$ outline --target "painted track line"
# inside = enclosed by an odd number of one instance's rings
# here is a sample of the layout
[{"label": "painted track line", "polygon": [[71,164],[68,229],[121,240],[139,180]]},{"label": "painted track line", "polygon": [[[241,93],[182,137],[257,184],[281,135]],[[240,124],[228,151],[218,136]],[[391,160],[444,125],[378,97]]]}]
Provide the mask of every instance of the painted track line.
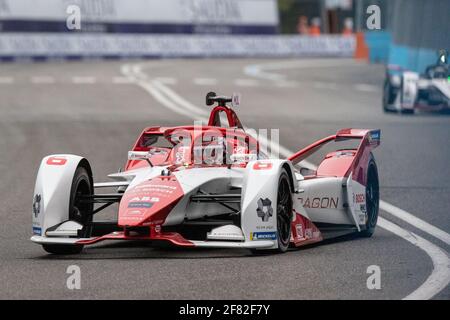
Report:
[{"label": "painted track line", "polygon": [[30,78],[31,82],[31,83],[36,84],[51,84],[55,83],[55,78],[50,76],[35,76]]},{"label": "painted track line", "polygon": [[314,82],[313,83],[313,87],[317,89],[327,89],[336,90],[338,89],[336,83],[322,82],[316,81]]},{"label": "painted track line", "polygon": [[[379,226],[384,229],[391,232],[416,246],[426,252],[433,264],[433,269],[431,274],[423,284],[412,293],[403,299],[430,299],[444,289],[450,283],[450,260],[447,254],[440,248],[434,244],[404,229],[379,216],[380,221]],[[175,104],[171,98],[173,98],[172,94],[169,90],[167,99],[156,99],[170,109],[181,114],[185,115],[194,120],[199,120],[199,117],[191,113],[185,113],[183,109],[173,108]],[[132,67],[127,66],[123,66],[122,71],[128,72],[128,76],[133,77],[133,72],[140,71],[142,72],[140,68]],[[280,144],[278,147],[281,154],[286,157],[294,153]],[[149,90],[145,90],[155,97],[159,95],[158,89],[152,87],[151,93]],[[404,220],[408,223],[428,233],[427,231],[420,228],[420,226],[416,225],[417,221],[412,221]],[[304,164],[312,169],[317,166],[305,160]],[[181,99],[190,104],[191,103],[177,94],[177,99]],[[260,142],[265,144],[270,143],[266,139]],[[390,204],[391,208],[400,209]],[[199,110],[203,110],[198,107],[193,106]],[[137,77],[143,77],[138,74]]]},{"label": "painted track line", "polygon": [[236,79],[235,78],[234,83],[236,86],[249,87],[255,87],[259,85],[259,83],[257,80],[253,79]]},{"label": "painted track line", "polygon": [[217,85],[218,82],[217,79],[211,78],[195,78],[194,77],[193,82],[195,85],[206,86],[210,86]]},{"label": "painted track line", "polygon": [[98,80],[94,77],[90,76],[76,76],[72,77],[72,82],[76,84],[93,84]]},{"label": "painted track line", "polygon": [[173,85],[177,83],[177,79],[176,79],[172,77],[158,77],[154,79],[154,80],[161,83],[169,85]]},{"label": "painted track line", "polygon": [[353,86],[355,87],[354,88],[359,91],[366,92],[373,92],[377,93],[381,91],[381,90],[378,86],[367,84],[357,84]]},{"label": "painted track line", "polygon": [[0,77],[0,84],[13,84],[14,82],[14,78],[10,77]]},{"label": "painted track line", "polygon": [[427,233],[440,240],[450,246],[450,235],[444,231],[409,213],[404,210],[397,207],[382,200],[380,200],[380,209],[387,212],[392,215]]},{"label": "painted track line", "polygon": [[411,232],[409,232],[395,224],[381,217],[379,217],[377,224],[384,229],[389,231],[395,234],[426,252],[427,252],[431,259],[434,267],[432,272],[425,282],[421,286],[404,298],[402,300],[426,300],[430,299],[435,295],[447,287],[450,282],[450,260],[445,252],[435,245],[427,240]]},{"label": "painted track line", "polygon": [[159,90],[168,96],[171,97],[174,102],[179,104],[181,106],[187,110],[192,112],[200,116],[206,116],[209,114],[203,109],[201,109],[184,99],[171,89],[165,86],[161,83],[157,81],[154,81],[154,86]]},{"label": "painted track line", "polygon": [[[157,88],[158,84],[160,84],[160,87],[164,85],[159,83],[155,81],[149,81],[147,75],[143,73],[139,65],[124,65],[121,67],[121,71],[126,77],[146,91],[148,93],[160,103],[168,108],[174,112],[192,118],[193,115],[192,111],[186,109],[172,101]],[[195,117],[197,117],[197,112],[194,113]],[[171,90],[166,90],[170,93]]]},{"label": "painted track line", "polygon": [[126,77],[121,77],[117,76],[112,78],[112,83],[115,84],[130,84],[134,82],[133,80]]}]

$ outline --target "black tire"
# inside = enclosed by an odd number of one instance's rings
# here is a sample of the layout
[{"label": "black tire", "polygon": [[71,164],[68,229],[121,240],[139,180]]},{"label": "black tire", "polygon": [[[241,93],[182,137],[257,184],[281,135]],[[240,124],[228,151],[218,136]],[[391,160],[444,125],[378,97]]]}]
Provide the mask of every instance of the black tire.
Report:
[{"label": "black tire", "polygon": [[414,109],[401,109],[400,112],[402,114],[412,114],[414,113]]},{"label": "black tire", "polygon": [[376,163],[372,154],[371,154],[368,166],[367,174],[366,193],[365,195],[366,199],[366,205],[367,217],[365,226],[365,230],[360,231],[360,236],[365,237],[371,237],[375,230],[377,222],[379,210],[379,183],[378,172]]},{"label": "black tire", "polygon": [[285,170],[283,170],[280,176],[278,185],[276,214],[277,220],[277,229],[278,249],[275,249],[279,252],[282,253],[286,252],[290,244],[291,230],[292,215],[293,209],[293,205],[290,182],[289,181],[289,177]]},{"label": "black tire", "polygon": [[[88,204],[80,202],[80,195],[91,195],[93,192],[92,180],[86,168],[80,165],[75,172],[72,182],[68,217],[69,215],[69,220],[73,220],[78,222],[83,225],[92,222],[92,218],[93,204]],[[48,252],[54,254],[76,254],[81,252],[83,248],[83,245],[68,245],[51,244],[47,245],[43,245],[43,249]],[[88,234],[83,234],[83,237],[88,237]]]},{"label": "black tire", "polygon": [[254,254],[261,254],[282,253],[286,252],[289,247],[291,234],[291,224],[292,218],[293,206],[290,181],[287,172],[283,169],[279,179],[278,187],[276,208],[277,228],[277,233],[278,249],[249,249]]},{"label": "black tire", "polygon": [[397,93],[398,95],[398,90],[392,86],[392,85],[389,80],[390,79],[386,79],[383,88],[383,111],[386,112],[392,112],[396,111],[394,110],[389,106],[394,103]]}]

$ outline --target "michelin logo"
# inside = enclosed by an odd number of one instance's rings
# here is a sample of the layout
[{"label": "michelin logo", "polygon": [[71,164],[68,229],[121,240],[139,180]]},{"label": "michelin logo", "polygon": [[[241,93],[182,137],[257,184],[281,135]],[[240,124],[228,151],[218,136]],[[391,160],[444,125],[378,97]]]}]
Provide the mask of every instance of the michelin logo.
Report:
[{"label": "michelin logo", "polygon": [[33,226],[32,231],[33,229],[33,234],[35,235],[39,235],[39,237],[42,233],[41,228],[39,227]]},{"label": "michelin logo", "polygon": [[276,240],[277,238],[277,233],[275,232],[253,232],[251,233],[250,234],[250,239],[251,241],[258,240]]}]

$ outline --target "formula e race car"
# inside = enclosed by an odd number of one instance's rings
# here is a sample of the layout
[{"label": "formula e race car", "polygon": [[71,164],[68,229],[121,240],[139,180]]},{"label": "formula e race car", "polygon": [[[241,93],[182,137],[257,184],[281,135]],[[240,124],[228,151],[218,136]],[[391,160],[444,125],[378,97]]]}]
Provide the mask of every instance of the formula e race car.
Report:
[{"label": "formula e race car", "polygon": [[[183,247],[246,248],[254,251],[285,252],[288,248],[318,242],[326,238],[353,232],[369,238],[373,233],[377,222],[379,203],[379,188],[377,167],[371,150],[380,144],[380,130],[343,129],[302,149],[286,159],[269,158],[263,151],[263,143],[247,132],[231,106],[238,106],[238,96],[224,97],[211,92],[206,97],[206,105],[218,104],[211,110],[208,125],[169,127],[149,127],[144,130],[128,154],[128,159],[122,171],[108,175],[113,181],[94,183],[92,170],[88,160],[80,156],[65,154],[49,155],[42,160],[37,177],[32,208],[33,242],[42,245],[47,252],[57,254],[79,253],[84,246],[107,240],[132,240],[149,241],[152,246],[164,243]],[[315,170],[309,169],[307,176],[301,162],[331,142],[352,142],[355,147],[329,151]],[[97,221],[93,216],[112,204],[118,204],[117,218],[113,221]],[[111,192],[98,192],[109,188]]]},{"label": "formula e race car", "polygon": [[445,51],[441,51],[439,55],[439,59],[437,63],[426,68],[425,74],[419,75],[418,73],[406,70],[399,66],[390,65],[387,69],[383,95],[383,108],[385,112],[389,112],[414,113],[415,109],[427,111],[437,111],[446,112],[450,111],[450,66],[448,62],[448,55]]}]

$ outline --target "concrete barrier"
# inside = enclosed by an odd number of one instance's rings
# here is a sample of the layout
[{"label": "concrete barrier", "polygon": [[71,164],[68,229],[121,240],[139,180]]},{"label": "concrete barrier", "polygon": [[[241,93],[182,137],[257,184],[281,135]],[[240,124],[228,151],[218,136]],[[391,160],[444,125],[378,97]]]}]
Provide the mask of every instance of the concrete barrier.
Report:
[{"label": "concrete barrier", "polygon": [[137,57],[141,58],[178,57],[309,57],[352,57],[355,49],[355,40],[354,36],[325,35],[317,37],[303,36],[263,35],[259,36],[249,35],[220,35],[138,34],[51,33],[0,33],[0,60],[11,60],[29,58],[34,59],[65,58],[69,59],[98,57],[113,58]]}]

